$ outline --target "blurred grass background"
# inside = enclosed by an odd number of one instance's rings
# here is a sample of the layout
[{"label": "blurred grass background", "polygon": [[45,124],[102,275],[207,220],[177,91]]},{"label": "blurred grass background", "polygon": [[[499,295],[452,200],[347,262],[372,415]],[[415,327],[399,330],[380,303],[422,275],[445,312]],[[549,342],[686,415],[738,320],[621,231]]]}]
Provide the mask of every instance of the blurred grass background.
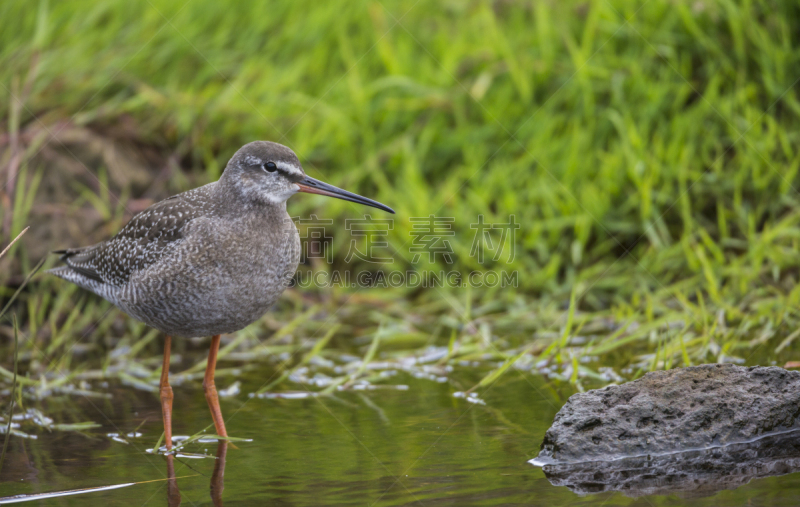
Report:
[{"label": "blurred grass background", "polygon": [[[647,370],[718,361],[777,365],[797,357],[800,218],[798,210],[800,35],[800,7],[787,1],[444,1],[216,2],[167,0],[156,2],[3,2],[0,6],[0,153],[3,245],[29,224],[32,230],[0,262],[2,297],[9,298],[33,266],[52,249],[89,244],[112,235],[135,213],[161,198],[216,179],[236,148],[257,138],[278,141],[296,150],[309,175],[387,203],[398,212],[390,238],[394,269],[517,270],[517,289],[290,289],[277,311],[227,341],[226,358],[241,361],[283,353],[280,372],[303,363],[303,355],[348,350],[375,360],[438,352],[441,366],[483,361],[499,366],[478,389],[497,379],[510,365],[578,384],[632,378]],[[19,300],[24,383],[79,389],[82,382],[112,377],[148,390],[159,371],[160,337],[99,299],[51,277],[38,275]],[[453,266],[410,263],[411,216],[454,216]],[[334,264],[306,266],[318,270],[342,268],[351,238],[343,223],[366,212],[346,202],[300,195],[288,203],[292,215],[332,218]],[[469,255],[478,216],[493,224],[518,220],[514,260],[479,263]],[[9,313],[0,325],[7,344],[12,336]],[[351,270],[375,268],[353,261]]]}]

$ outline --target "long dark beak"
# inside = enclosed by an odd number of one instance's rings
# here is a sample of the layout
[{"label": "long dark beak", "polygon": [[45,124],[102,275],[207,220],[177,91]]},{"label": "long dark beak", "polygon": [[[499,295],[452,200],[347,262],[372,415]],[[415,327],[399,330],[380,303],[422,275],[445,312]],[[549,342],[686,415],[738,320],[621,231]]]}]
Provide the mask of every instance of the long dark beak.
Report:
[{"label": "long dark beak", "polygon": [[393,214],[395,213],[393,209],[378,202],[342,189],[307,176],[303,180],[295,184],[299,186],[301,192],[324,195],[377,208]]}]

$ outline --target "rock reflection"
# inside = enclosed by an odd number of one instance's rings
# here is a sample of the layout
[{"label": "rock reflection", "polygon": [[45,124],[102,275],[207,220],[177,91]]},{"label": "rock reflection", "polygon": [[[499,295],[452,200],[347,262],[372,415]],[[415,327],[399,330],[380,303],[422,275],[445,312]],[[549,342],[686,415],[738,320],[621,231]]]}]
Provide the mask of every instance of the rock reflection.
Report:
[{"label": "rock reflection", "polygon": [[707,496],[722,490],[736,489],[754,479],[788,474],[800,470],[800,430],[767,437],[749,443],[736,444],[715,448],[648,457],[627,458],[608,462],[592,462],[565,464],[545,464],[543,470],[550,483],[556,486],[565,486],[580,496],[603,492],[618,491],[632,498],[650,495],[680,494],[686,498]]},{"label": "rock reflection", "polygon": [[[224,476],[228,441],[219,441],[216,454],[216,458],[214,467],[210,482],[210,495],[214,506],[219,507],[223,506],[222,493],[224,489]],[[174,463],[175,456],[171,455],[167,455],[167,476],[168,480],[167,495],[167,503],[169,507],[178,507],[181,503],[182,499],[175,474]]]}]

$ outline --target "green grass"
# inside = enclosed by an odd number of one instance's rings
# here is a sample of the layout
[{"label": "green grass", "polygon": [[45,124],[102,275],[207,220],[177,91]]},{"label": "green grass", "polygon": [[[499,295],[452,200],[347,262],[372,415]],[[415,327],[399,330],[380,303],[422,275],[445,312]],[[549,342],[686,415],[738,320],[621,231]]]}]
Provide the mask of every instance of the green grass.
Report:
[{"label": "green grass", "polygon": [[[134,211],[151,201],[217,178],[235,149],[254,138],[280,141],[296,150],[308,174],[385,202],[397,211],[388,251],[395,260],[387,269],[517,270],[518,289],[345,289],[291,290],[276,313],[230,339],[229,360],[259,359],[278,352],[295,351],[281,371],[299,367],[309,349],[323,356],[347,349],[375,360],[406,356],[432,345],[448,348],[441,364],[472,360],[546,368],[552,377],[577,383],[610,381],[600,370],[608,365],[628,379],[649,370],[716,361],[780,364],[798,356],[800,237],[799,185],[800,105],[795,89],[800,75],[800,9],[787,3],[710,1],[475,2],[239,2],[234,6],[205,1],[149,2],[2,2],[0,18],[13,21],[0,34],[0,160],[7,175],[19,155],[17,180],[3,189],[3,238],[11,238],[27,224],[33,229],[0,266],[5,298],[48,249],[91,243],[114,233]],[[70,386],[82,378],[117,378],[144,388],[158,375],[159,339],[151,330],[119,315],[110,305],[56,280],[39,275],[19,303],[24,384],[40,378]],[[343,221],[369,211],[346,203],[305,196],[291,199],[291,214],[332,218],[334,264],[315,263],[313,269],[375,270],[375,265],[344,262],[350,240]],[[410,217],[454,216],[454,265],[412,264]],[[520,224],[513,261],[479,262],[469,254],[480,214],[490,223],[506,222],[512,213]],[[283,338],[269,335],[315,305],[321,305]],[[311,349],[334,323],[340,325],[324,348]],[[88,363],[75,361],[76,350],[97,359]],[[10,338],[7,321],[0,330]]]}]

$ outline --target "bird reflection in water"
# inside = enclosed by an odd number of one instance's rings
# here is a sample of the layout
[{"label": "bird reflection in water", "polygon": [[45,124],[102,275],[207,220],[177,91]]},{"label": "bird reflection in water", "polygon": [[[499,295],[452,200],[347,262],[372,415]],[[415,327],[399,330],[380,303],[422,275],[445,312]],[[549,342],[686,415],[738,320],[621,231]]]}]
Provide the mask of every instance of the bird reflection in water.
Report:
[{"label": "bird reflection in water", "polygon": [[170,454],[167,457],[167,475],[168,479],[167,484],[167,489],[168,507],[178,507],[181,503],[181,496],[175,476],[174,461],[174,455]]},{"label": "bird reflection in water", "polygon": [[[210,495],[214,506],[218,507],[223,506],[222,493],[224,489],[224,476],[228,441],[219,441],[217,449],[215,463],[210,482]],[[178,507],[181,503],[181,495],[175,473],[174,462],[175,456],[171,454],[167,456],[167,502],[169,507]]]}]

